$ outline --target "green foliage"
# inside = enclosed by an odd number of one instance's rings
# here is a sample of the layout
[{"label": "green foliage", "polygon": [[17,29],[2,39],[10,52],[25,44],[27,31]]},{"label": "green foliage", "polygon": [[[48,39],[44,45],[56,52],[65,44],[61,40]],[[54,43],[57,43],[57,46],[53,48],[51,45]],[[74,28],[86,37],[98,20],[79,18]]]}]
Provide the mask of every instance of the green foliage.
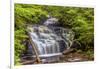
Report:
[{"label": "green foliage", "polygon": [[32,5],[27,6],[23,4],[19,5],[20,4],[17,5],[16,3],[15,8],[15,24],[16,28],[20,28],[24,27],[28,24],[33,24],[40,23],[40,21],[42,18],[46,18],[47,12],[43,11],[41,8],[37,7],[35,7]]},{"label": "green foliage", "polygon": [[84,45],[84,49],[87,50],[89,50],[89,48],[93,48],[94,44],[94,12],[93,8],[78,8],[72,7],[74,8],[61,8],[63,9],[59,11],[62,11],[58,14],[62,14],[58,17],[59,19],[59,24],[60,22],[63,27],[72,29],[75,33],[75,39],[79,41],[80,42],[83,47]]},{"label": "green foliage", "polygon": [[22,54],[25,49],[25,47],[22,43],[27,37],[27,35],[25,35],[25,31],[21,29],[20,30],[16,30],[15,33],[15,64],[19,64],[20,59],[18,58],[21,56],[21,52]]}]

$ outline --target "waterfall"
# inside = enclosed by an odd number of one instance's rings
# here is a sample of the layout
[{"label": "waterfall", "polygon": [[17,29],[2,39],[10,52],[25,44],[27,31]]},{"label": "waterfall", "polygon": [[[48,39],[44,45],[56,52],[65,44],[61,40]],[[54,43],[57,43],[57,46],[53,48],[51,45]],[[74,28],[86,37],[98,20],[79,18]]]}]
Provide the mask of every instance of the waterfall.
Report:
[{"label": "waterfall", "polygon": [[[58,19],[54,18],[50,17],[52,18],[47,19],[43,24],[44,25],[35,25],[31,27],[27,28],[30,30],[29,33],[31,37],[33,42],[34,42],[35,45],[38,50],[39,57],[42,58],[43,61],[47,61],[56,60],[58,61],[59,60],[59,56],[63,54],[62,53],[66,48],[67,50],[68,45],[67,38],[65,37],[67,34],[64,32],[62,31],[66,31],[64,28],[60,27],[54,27],[53,25],[57,23]],[[34,53],[33,56],[34,57],[36,57]],[[66,35],[64,36],[62,35]],[[31,48],[30,50],[32,50]]]}]

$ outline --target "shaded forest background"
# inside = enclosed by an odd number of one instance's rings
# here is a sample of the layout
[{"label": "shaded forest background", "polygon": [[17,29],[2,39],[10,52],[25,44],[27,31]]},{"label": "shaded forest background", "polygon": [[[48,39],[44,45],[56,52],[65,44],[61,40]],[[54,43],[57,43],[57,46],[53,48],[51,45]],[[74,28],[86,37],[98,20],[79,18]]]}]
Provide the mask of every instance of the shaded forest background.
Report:
[{"label": "shaded forest background", "polygon": [[75,33],[75,40],[79,42],[81,45],[76,44],[78,48],[76,48],[76,51],[84,54],[88,56],[89,56],[90,59],[93,59],[94,57],[94,29],[94,9],[92,8],[85,8],[75,7],[71,7],[55,6],[39,5],[23,4],[15,4],[14,12],[15,16],[15,39],[14,43],[15,45],[15,64],[21,64],[19,63],[20,61],[20,56],[25,50],[25,39],[26,41],[28,37],[27,34],[26,30],[26,25],[31,24],[38,24],[42,22],[40,21],[46,20],[48,16],[48,14],[58,19],[61,26],[67,28],[72,29]]}]

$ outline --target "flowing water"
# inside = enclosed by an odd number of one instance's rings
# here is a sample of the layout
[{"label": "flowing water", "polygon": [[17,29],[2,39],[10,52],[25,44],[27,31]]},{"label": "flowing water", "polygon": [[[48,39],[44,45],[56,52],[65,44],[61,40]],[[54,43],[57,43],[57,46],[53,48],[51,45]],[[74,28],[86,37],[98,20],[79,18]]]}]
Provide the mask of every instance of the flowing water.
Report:
[{"label": "flowing water", "polygon": [[[57,61],[61,60],[59,58],[62,54],[63,51],[70,48],[69,45],[70,43],[69,42],[71,34],[72,34],[73,34],[72,32],[62,27],[54,26],[57,22],[58,20],[55,18],[51,18],[47,19],[42,25],[36,25],[29,27],[28,28],[29,32],[28,30],[30,36],[31,36],[32,41],[35,45],[38,51],[39,56],[43,62],[48,62]],[[33,53],[32,54],[34,58],[36,57],[34,52],[31,51],[33,51],[32,46],[30,43],[29,47],[29,51]],[[73,36],[74,35],[72,35],[71,39]]]}]

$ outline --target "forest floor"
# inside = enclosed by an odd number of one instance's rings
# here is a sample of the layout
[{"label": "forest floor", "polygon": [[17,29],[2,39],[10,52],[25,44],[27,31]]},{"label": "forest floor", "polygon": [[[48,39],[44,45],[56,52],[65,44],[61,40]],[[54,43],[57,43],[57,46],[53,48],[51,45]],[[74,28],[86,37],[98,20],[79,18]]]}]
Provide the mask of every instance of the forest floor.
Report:
[{"label": "forest floor", "polygon": [[89,59],[91,58],[87,55],[82,53],[74,52],[75,53],[70,53],[66,55],[63,55],[61,58],[62,61],[65,62],[76,62],[89,61],[93,61],[94,59],[95,58]]}]

